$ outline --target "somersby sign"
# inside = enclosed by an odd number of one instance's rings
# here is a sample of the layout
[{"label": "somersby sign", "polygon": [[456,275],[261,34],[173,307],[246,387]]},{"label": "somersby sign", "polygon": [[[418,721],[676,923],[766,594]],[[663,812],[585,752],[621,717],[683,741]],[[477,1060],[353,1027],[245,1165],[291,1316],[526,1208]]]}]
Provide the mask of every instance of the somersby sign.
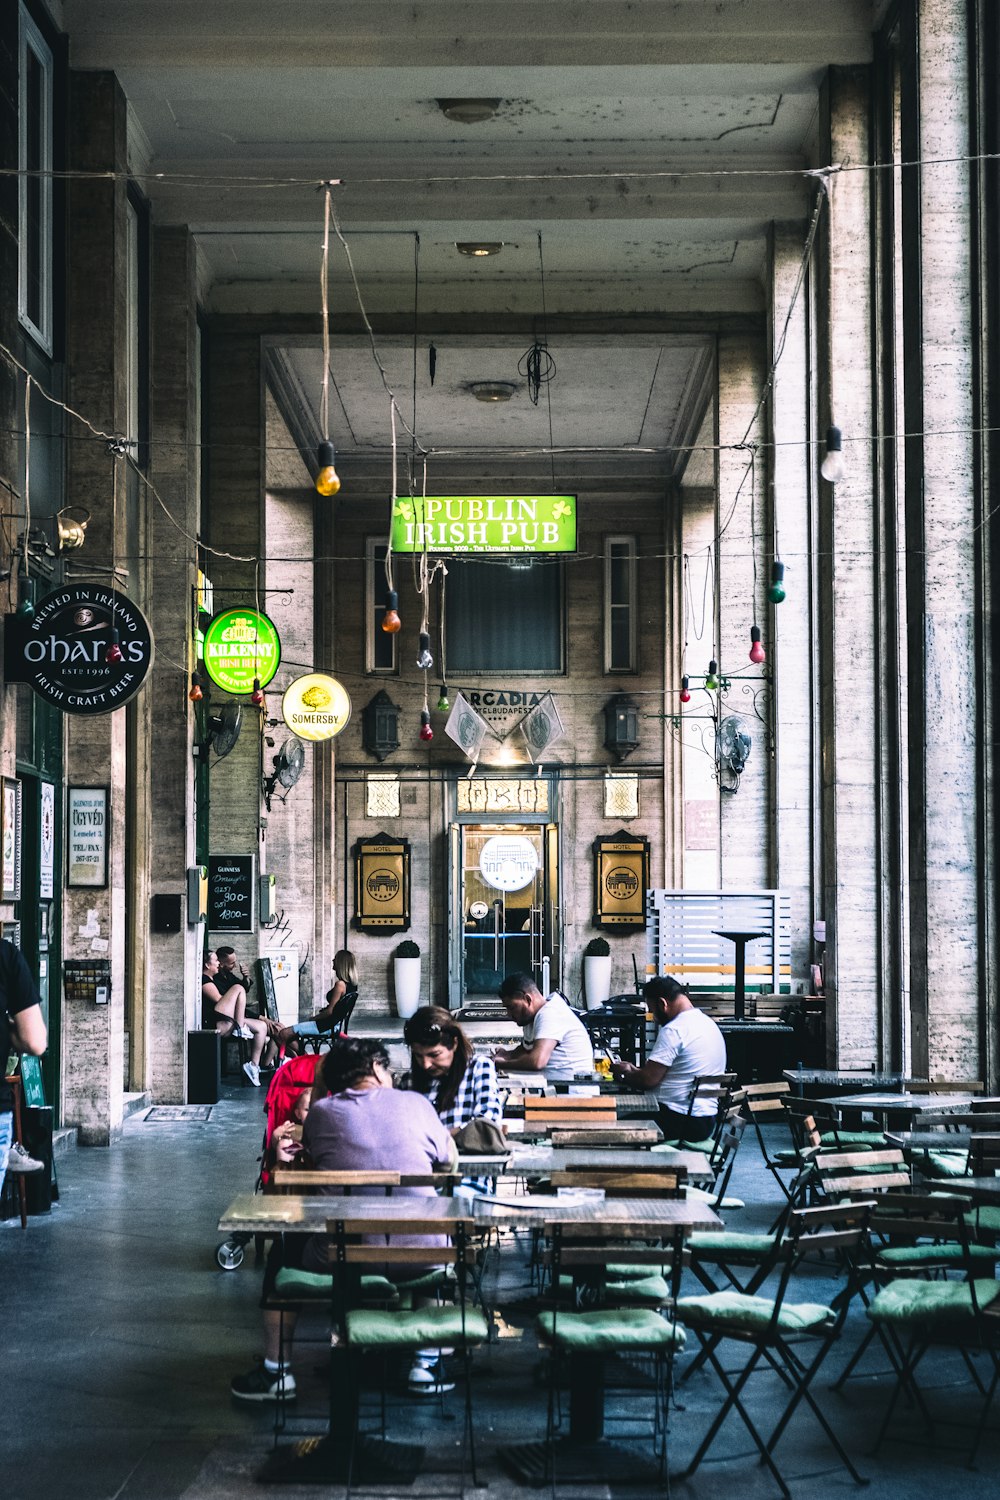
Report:
[{"label": "somersby sign", "polygon": [[[7,681],[28,683],[38,695],[62,711],[74,714],[104,714],[124,705],[138,692],[153,662],[153,643],[150,628],[141,611],[126,595],[99,584],[78,584],[55,590],[38,601],[33,617],[6,616],[4,666]],[[114,641],[116,631],[122,660],[107,661],[107,654]]]},{"label": "somersby sign", "polygon": [[576,495],[538,495],[534,496],[461,496],[397,497],[393,506],[391,548],[393,552],[492,553],[502,554],[575,552],[576,548]]}]

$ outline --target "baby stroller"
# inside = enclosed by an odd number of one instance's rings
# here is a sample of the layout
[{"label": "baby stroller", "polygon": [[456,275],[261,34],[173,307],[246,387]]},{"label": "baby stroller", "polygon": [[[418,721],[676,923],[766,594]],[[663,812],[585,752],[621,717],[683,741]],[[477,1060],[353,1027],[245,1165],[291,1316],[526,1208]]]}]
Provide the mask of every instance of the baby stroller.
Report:
[{"label": "baby stroller", "polygon": [[[290,1058],[277,1069],[270,1082],[264,1105],[266,1120],[259,1171],[255,1191],[268,1191],[272,1179],[268,1163],[268,1151],[274,1131],[292,1117],[295,1106],[301,1094],[313,1087],[316,1070],[322,1059],[317,1055],[305,1055]],[[217,1247],[216,1260],[219,1267],[227,1271],[237,1270],[243,1262],[246,1246],[254,1236],[249,1232],[235,1232]]]}]

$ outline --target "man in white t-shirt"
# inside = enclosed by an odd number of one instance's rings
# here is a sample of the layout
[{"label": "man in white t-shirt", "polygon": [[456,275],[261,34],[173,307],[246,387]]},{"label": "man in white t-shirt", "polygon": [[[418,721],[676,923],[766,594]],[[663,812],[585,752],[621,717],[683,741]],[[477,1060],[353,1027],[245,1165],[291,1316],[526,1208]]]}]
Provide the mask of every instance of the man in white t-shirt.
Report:
[{"label": "man in white t-shirt", "polygon": [[543,1072],[548,1080],[570,1080],[578,1074],[592,1074],[594,1066],[593,1048],[587,1031],[558,990],[544,997],[529,974],[517,973],[506,976],[498,993],[510,1018],[522,1026],[523,1042],[513,1049],[496,1049],[493,1060],[506,1070]]},{"label": "man in white t-shirt", "polygon": [[691,1085],[696,1078],[725,1073],[727,1064],[725,1039],[717,1024],[707,1015],[694,1007],[685,988],[670,976],[650,980],[644,987],[644,997],[660,1029],[655,1044],[642,1068],[626,1063],[614,1063],[611,1069],[616,1077],[655,1092],[660,1100],[660,1123],[666,1139],[703,1140],[711,1136],[717,1113],[715,1099],[696,1100],[689,1111]]}]

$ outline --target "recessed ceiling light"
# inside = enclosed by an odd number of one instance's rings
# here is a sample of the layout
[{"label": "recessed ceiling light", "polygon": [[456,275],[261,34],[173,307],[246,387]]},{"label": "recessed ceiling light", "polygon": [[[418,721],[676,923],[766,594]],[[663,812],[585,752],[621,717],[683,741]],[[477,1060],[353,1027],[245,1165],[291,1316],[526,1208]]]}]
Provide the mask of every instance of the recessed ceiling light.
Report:
[{"label": "recessed ceiling light", "polygon": [[457,123],[468,124],[482,123],[492,118],[496,113],[501,102],[500,98],[449,98],[437,100],[437,104],[446,118]]},{"label": "recessed ceiling light", "polygon": [[496,403],[509,401],[517,388],[515,382],[499,381],[480,381],[471,383],[469,388],[477,400],[486,403]]},{"label": "recessed ceiling light", "polygon": [[487,257],[499,254],[503,248],[503,242],[456,242],[456,250],[462,255],[477,258]]}]

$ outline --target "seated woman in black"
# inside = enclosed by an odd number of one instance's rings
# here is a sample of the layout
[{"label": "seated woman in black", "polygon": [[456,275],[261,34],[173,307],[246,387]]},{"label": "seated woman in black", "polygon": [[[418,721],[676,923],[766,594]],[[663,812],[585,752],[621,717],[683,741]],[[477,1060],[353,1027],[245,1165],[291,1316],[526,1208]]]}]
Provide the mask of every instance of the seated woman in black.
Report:
[{"label": "seated woman in black", "polygon": [[216,954],[209,952],[204,955],[202,978],[202,1019],[204,1027],[214,1028],[221,1034],[244,1038],[252,1042],[250,1061],[243,1064],[243,1069],[254,1086],[260,1087],[260,1066],[266,1044],[269,1058],[276,1050],[273,1036],[279,1029],[271,1021],[246,1017],[246,992],[240,984],[234,984],[222,995],[214,981],[220,965]]}]

